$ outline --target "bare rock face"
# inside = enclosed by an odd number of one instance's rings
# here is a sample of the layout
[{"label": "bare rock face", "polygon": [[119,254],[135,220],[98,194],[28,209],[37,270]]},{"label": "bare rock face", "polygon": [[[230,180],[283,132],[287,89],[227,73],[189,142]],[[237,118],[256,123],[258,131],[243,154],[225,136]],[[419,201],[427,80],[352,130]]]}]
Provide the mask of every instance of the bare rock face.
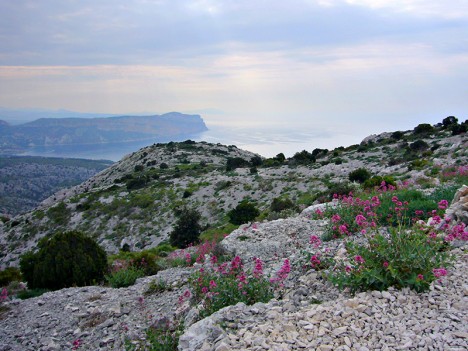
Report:
[{"label": "bare rock face", "polygon": [[463,185],[456,193],[452,202],[449,208],[447,209],[446,214],[451,219],[468,224],[468,185]]}]

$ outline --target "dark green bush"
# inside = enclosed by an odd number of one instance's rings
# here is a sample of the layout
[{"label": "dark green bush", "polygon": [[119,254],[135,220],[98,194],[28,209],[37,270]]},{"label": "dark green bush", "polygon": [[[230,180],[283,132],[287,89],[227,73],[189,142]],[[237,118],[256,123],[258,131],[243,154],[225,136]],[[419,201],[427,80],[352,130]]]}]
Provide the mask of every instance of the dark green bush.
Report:
[{"label": "dark green bush", "polygon": [[363,183],[364,188],[369,189],[376,187],[378,187],[383,183],[381,182],[385,181],[386,185],[391,185],[396,187],[397,185],[395,180],[394,177],[388,175],[383,177],[381,176],[374,176],[367,180]]},{"label": "dark green bush", "polygon": [[14,281],[21,281],[22,278],[21,273],[19,269],[15,267],[7,267],[7,268],[1,271],[0,272],[0,287],[4,287]]},{"label": "dark green bush", "polygon": [[410,144],[409,146],[412,151],[423,151],[429,149],[429,146],[425,141],[421,140],[416,140],[416,141]]},{"label": "dark green bush", "polygon": [[240,225],[254,220],[261,212],[257,209],[255,205],[246,201],[243,201],[237,205],[236,208],[228,212],[228,216],[232,224]]},{"label": "dark green bush", "polygon": [[177,247],[181,248],[185,248],[192,244],[196,244],[200,241],[199,237],[202,230],[202,228],[199,223],[201,216],[199,212],[193,209],[184,208],[177,213],[178,219],[173,231],[170,234],[170,244]]},{"label": "dark green bush", "polygon": [[291,209],[295,209],[296,207],[292,200],[291,200],[287,197],[279,197],[273,199],[270,205],[270,211],[275,212],[281,212],[284,210]]},{"label": "dark green bush", "polygon": [[105,251],[92,239],[77,231],[70,231],[66,232],[60,232],[49,238],[43,238],[38,244],[38,252],[29,251],[20,258],[20,268],[24,278],[28,283],[28,287],[32,289],[37,288],[42,288],[54,290],[74,286],[83,286],[92,284],[101,281],[107,268],[107,257]]},{"label": "dark green bush", "polygon": [[391,138],[395,140],[399,140],[403,138],[404,134],[402,131],[396,131],[392,133]]},{"label": "dark green bush", "polygon": [[134,170],[136,172],[140,172],[144,170],[144,166],[142,165],[135,165]]},{"label": "dark green bush", "polygon": [[416,135],[421,134],[428,134],[433,133],[435,129],[431,124],[423,123],[424,124],[419,124],[418,126],[414,128],[413,133],[414,134]]},{"label": "dark green bush", "polygon": [[237,168],[249,166],[249,162],[239,157],[235,157],[233,158],[228,158],[227,161],[226,167],[226,171],[231,171],[236,169]]},{"label": "dark green bush", "polygon": [[350,181],[354,181],[356,182],[363,183],[372,176],[371,175],[371,174],[367,169],[363,168],[359,168],[349,173],[348,177]]},{"label": "dark green bush", "polygon": [[299,164],[306,164],[315,163],[316,159],[316,157],[312,154],[305,150],[303,150],[303,151],[295,153],[292,158],[292,160],[293,160]]},{"label": "dark green bush", "polygon": [[458,123],[458,119],[456,117],[452,116],[447,116],[449,117],[444,118],[442,122],[442,124],[444,128],[445,129],[454,125],[457,125]]},{"label": "dark green bush", "polygon": [[169,167],[167,163],[161,163],[160,165],[160,169],[168,169]]},{"label": "dark green bush", "polygon": [[146,185],[147,181],[145,177],[138,177],[140,178],[131,179],[126,182],[126,186],[128,190],[133,190],[142,188]]},{"label": "dark green bush", "polygon": [[71,212],[64,202],[61,202],[55,206],[48,209],[47,212],[47,216],[55,223],[59,225],[63,225],[67,224],[70,218]]}]

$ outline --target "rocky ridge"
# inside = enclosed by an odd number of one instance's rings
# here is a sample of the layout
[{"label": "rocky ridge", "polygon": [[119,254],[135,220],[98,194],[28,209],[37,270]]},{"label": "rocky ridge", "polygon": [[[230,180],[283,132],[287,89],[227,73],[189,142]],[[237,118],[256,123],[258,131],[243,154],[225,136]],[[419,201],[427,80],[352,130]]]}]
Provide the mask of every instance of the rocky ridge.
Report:
[{"label": "rocky ridge", "polygon": [[[345,181],[351,171],[363,167],[373,174],[382,176],[390,174],[415,183],[437,185],[440,180],[429,171],[429,167],[438,172],[445,167],[455,165],[466,165],[468,161],[468,139],[466,134],[453,136],[443,131],[437,134],[424,136],[424,142],[435,150],[428,153],[427,159],[417,160],[415,167],[411,162],[398,159],[404,157],[401,151],[408,147],[408,141],[378,138],[381,144],[363,145],[337,149],[319,157],[317,162],[305,165],[292,162],[272,167],[259,167],[252,173],[249,167],[241,167],[231,171],[226,170],[227,159],[238,158],[248,161],[259,156],[236,147],[217,144],[187,142],[183,143],[155,144],[142,149],[125,157],[117,163],[78,186],[58,192],[44,202],[35,211],[16,217],[7,224],[0,224],[0,266],[15,265],[20,255],[35,246],[40,238],[65,228],[80,230],[94,237],[110,253],[118,252],[124,239],[134,251],[156,246],[167,238],[175,221],[173,210],[180,205],[196,208],[201,212],[203,225],[214,227],[221,226],[226,223],[226,213],[245,198],[257,203],[260,210],[267,210],[273,198],[287,196],[302,206],[314,195],[326,190],[330,185]],[[407,132],[407,139],[411,141],[416,137]],[[137,184],[137,188],[129,188],[130,182]],[[392,158],[398,161],[390,163]]]},{"label": "rocky ridge", "polygon": [[[468,257],[465,247],[452,249],[452,253],[457,256],[457,263],[442,280],[433,283],[429,292],[418,294],[408,289],[364,292],[354,296],[339,291],[313,270],[301,271],[301,252],[309,248],[309,238],[312,234],[321,236],[326,220],[310,220],[307,210],[300,216],[242,226],[224,239],[221,244],[225,249],[242,257],[250,265],[254,256],[265,259],[265,271],[273,276],[285,258],[291,259],[293,268],[282,295],[268,303],[258,303],[252,306],[241,304],[224,308],[211,316],[196,322],[196,309],[191,309],[189,301],[176,303],[188,288],[188,276],[197,268],[174,268],[162,271],[155,276],[140,278],[135,285],[128,288],[115,289],[96,286],[64,289],[24,301],[16,300],[10,302],[7,310],[1,314],[0,351],[39,350],[69,350],[79,339],[80,349],[93,350],[124,350],[131,344],[136,346],[144,344],[146,330],[149,326],[180,318],[185,320],[185,331],[178,346],[180,351],[209,350],[361,350],[465,350],[468,346],[468,317],[466,313],[468,304]],[[323,243],[333,257],[345,246],[341,239]],[[351,236],[350,240],[363,240]],[[154,289],[155,281],[160,288]]]}]

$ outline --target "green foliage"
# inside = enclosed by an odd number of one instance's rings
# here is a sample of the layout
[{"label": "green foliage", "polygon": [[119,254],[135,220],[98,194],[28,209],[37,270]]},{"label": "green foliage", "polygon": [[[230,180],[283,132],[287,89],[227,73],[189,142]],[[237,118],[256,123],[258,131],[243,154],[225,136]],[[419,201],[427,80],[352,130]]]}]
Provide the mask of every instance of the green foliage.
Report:
[{"label": "green foliage", "polygon": [[371,174],[367,169],[363,168],[359,168],[349,173],[348,177],[350,181],[355,182],[363,183],[371,177]]},{"label": "green foliage", "polygon": [[453,126],[458,124],[458,119],[456,117],[452,116],[447,116],[449,117],[444,118],[442,122],[443,127],[446,128]]},{"label": "green foliage", "polygon": [[31,298],[39,297],[40,296],[47,292],[51,291],[47,289],[27,289],[29,290],[24,290],[17,292],[16,297],[23,300]]},{"label": "green foliage", "polygon": [[12,282],[17,281],[21,281],[22,277],[21,272],[18,268],[14,267],[8,267],[3,270],[0,271],[0,287],[4,287],[11,283]]},{"label": "green foliage", "polygon": [[347,243],[347,263],[339,263],[335,269],[328,278],[340,288],[348,288],[353,292],[371,290],[384,290],[391,286],[398,288],[408,287],[419,292],[428,290],[431,282],[437,279],[434,269],[446,268],[452,264],[453,258],[443,250],[445,245],[442,238],[433,238],[429,239],[427,234],[417,228],[411,230],[392,229],[389,237],[378,233],[369,239],[368,245],[358,245],[354,243]]},{"label": "green foliage", "polygon": [[229,234],[233,231],[238,228],[238,225],[236,225],[231,223],[227,223],[220,226],[212,228],[207,229],[201,233],[200,238],[200,240],[205,241],[213,241],[211,240],[221,241],[224,237],[224,236]]},{"label": "green foliage", "polygon": [[419,124],[418,126],[414,128],[413,133],[413,134],[417,135],[424,134],[429,134],[434,132],[435,130],[435,129],[431,124],[423,123],[424,124]]},{"label": "green foliage", "polygon": [[200,241],[199,237],[202,230],[201,226],[199,222],[201,218],[200,213],[194,209],[183,208],[178,215],[178,219],[174,229],[170,234],[170,244],[177,247],[181,248],[185,248],[191,244],[196,244]]},{"label": "green foliage", "polygon": [[182,324],[173,326],[169,322],[165,325],[154,325],[150,327],[147,331],[147,339],[151,346],[144,350],[153,351],[177,351],[178,349],[179,338],[183,333],[184,329]]},{"label": "green foliage", "polygon": [[416,140],[416,141],[410,144],[409,146],[412,151],[423,151],[429,149],[429,146],[425,141],[421,140]]},{"label": "green foliage", "polygon": [[148,287],[144,294],[146,295],[150,295],[172,290],[174,288],[169,284],[161,279],[153,279],[148,285]]},{"label": "green foliage", "polygon": [[364,182],[363,187],[366,189],[371,189],[382,186],[381,185],[383,181],[387,185],[391,185],[395,187],[397,186],[396,181],[394,177],[389,175],[385,175],[387,176],[374,176],[370,178]]},{"label": "green foliage", "polygon": [[226,169],[226,171],[231,171],[237,169],[235,168],[245,167],[249,166],[249,162],[240,157],[236,157],[232,158],[230,156],[227,160]]},{"label": "green foliage", "polygon": [[130,179],[126,182],[126,186],[128,190],[131,190],[140,189],[144,187],[146,185],[147,181],[146,177],[142,176],[141,176],[137,178]]},{"label": "green foliage", "polygon": [[235,209],[229,211],[228,215],[230,222],[236,225],[240,225],[254,220],[260,213],[258,209],[254,204],[247,201],[243,201],[237,205]]},{"label": "green foliage", "polygon": [[[110,256],[108,262],[112,266],[115,261],[126,261],[131,266],[135,268],[143,271],[145,275],[153,275],[157,273],[160,269],[157,263],[158,256],[162,251],[164,247],[152,248],[154,249],[140,251],[138,252],[122,251],[115,255]],[[167,252],[173,251],[175,249],[167,245],[166,249],[168,250]]]},{"label": "green foliage", "polygon": [[117,270],[105,276],[106,280],[111,287],[116,288],[127,287],[133,285],[138,278],[145,276],[145,273],[143,269],[140,269],[133,266],[128,266]]},{"label": "green foliage", "polygon": [[47,211],[47,215],[55,224],[60,225],[66,225],[70,219],[71,213],[70,209],[68,208],[64,202],[61,202],[55,206],[48,209]]},{"label": "green foliage", "polygon": [[[194,273],[190,278],[189,282],[195,301],[203,303],[203,308],[200,313],[202,317],[206,317],[227,306],[234,305],[240,302],[251,305],[257,302],[267,302],[274,297],[271,283],[264,277],[262,271],[255,275],[245,271],[239,257],[235,257],[224,269],[220,268],[216,271],[211,271],[205,270]],[[242,281],[240,282],[240,276]]]},{"label": "green foliage", "polygon": [[404,133],[400,131],[396,131],[392,133],[391,138],[395,140],[399,140],[403,138],[404,134]]},{"label": "green foliage", "polygon": [[300,164],[306,164],[315,163],[316,159],[316,157],[312,154],[305,150],[303,150],[303,151],[295,153],[292,158],[293,161]]},{"label": "green foliage", "polygon": [[105,251],[92,239],[77,231],[70,231],[66,232],[60,232],[49,238],[45,236],[38,244],[38,250],[36,253],[29,251],[22,256],[20,262],[20,268],[24,278],[28,283],[29,288],[44,288],[54,290],[74,286],[83,286],[98,282],[103,279],[105,270],[107,269],[107,257]]},{"label": "green foliage", "polygon": [[270,205],[270,211],[275,212],[281,212],[284,210],[291,209],[295,209],[295,205],[292,200],[287,197],[276,197],[278,198],[274,198]]}]

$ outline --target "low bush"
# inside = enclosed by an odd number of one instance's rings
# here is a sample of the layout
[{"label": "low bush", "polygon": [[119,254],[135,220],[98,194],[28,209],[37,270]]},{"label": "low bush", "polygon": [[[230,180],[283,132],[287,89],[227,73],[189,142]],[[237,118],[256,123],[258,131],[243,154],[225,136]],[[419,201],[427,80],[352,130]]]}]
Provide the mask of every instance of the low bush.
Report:
[{"label": "low bush", "polygon": [[[259,302],[267,302],[274,297],[274,287],[281,285],[283,281],[287,278],[290,269],[288,260],[286,260],[276,278],[269,280],[264,277],[262,263],[261,259],[256,259],[253,272],[249,272],[245,270],[241,259],[237,255],[230,263],[226,262],[220,265],[216,265],[213,270],[201,270],[191,276],[189,281],[194,300],[198,303],[202,304],[203,308],[200,313],[202,317],[208,316],[226,306],[234,305],[239,302],[243,302],[249,305]],[[189,290],[181,298],[181,300],[192,297]]]},{"label": "low bush", "polygon": [[21,281],[22,277],[21,272],[18,268],[14,267],[8,267],[3,270],[0,271],[0,287],[4,287],[11,283],[12,282],[17,281]]},{"label": "low bush", "polygon": [[328,278],[332,282],[342,289],[347,288],[353,292],[371,290],[384,290],[392,286],[399,288],[409,287],[419,292],[428,290],[431,282],[446,274],[446,269],[453,263],[453,258],[444,251],[445,244],[442,238],[430,237],[424,231],[415,229],[410,230],[392,229],[389,237],[379,233],[370,237],[367,245],[359,245],[352,243],[347,244],[347,254],[346,259],[338,264]]},{"label": "low bush", "polygon": [[354,182],[363,183],[372,176],[371,175],[371,174],[367,169],[363,168],[359,168],[349,173],[348,177],[350,181]]},{"label": "low bush", "polygon": [[260,213],[257,207],[253,204],[246,201],[243,201],[237,205],[234,209],[228,212],[228,216],[232,224],[239,225],[253,221]]},{"label": "low bush", "polygon": [[20,267],[23,277],[28,283],[28,287],[32,289],[37,288],[41,288],[53,290],[74,286],[83,286],[100,282],[104,277],[104,273],[107,268],[107,257],[105,251],[92,239],[77,231],[69,231],[67,232],[60,232],[51,237],[45,237],[38,242],[38,252],[30,251],[21,256],[20,263]]},{"label": "low bush", "polygon": [[145,276],[144,270],[131,265],[125,261],[115,261],[110,274],[105,276],[106,280],[111,287],[116,288],[127,287],[133,285],[138,278]]}]

